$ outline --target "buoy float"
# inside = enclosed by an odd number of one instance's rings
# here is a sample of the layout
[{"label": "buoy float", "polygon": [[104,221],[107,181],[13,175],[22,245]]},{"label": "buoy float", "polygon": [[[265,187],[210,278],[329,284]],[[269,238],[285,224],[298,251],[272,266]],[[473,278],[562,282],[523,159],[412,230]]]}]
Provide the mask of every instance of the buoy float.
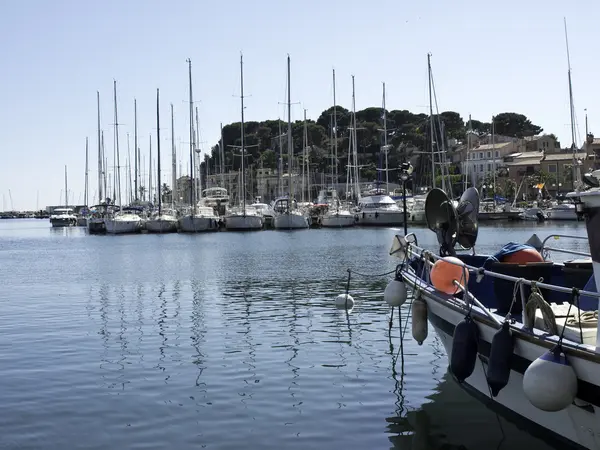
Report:
[{"label": "buoy float", "polygon": [[420,346],[427,337],[428,333],[427,312],[427,303],[420,297],[418,297],[413,300],[412,309],[412,335],[415,340]]},{"label": "buoy float", "polygon": [[432,283],[436,289],[449,295],[453,295],[457,292],[457,288],[454,284],[455,280],[464,286],[468,283],[469,275],[468,270],[464,269],[464,263],[459,259],[455,257],[444,257],[444,258],[437,260],[431,270],[430,276]]},{"label": "buoy float", "polygon": [[407,289],[405,283],[401,281],[394,279],[387,285],[384,294],[384,299],[387,304],[392,307],[398,307],[404,304],[407,298]]},{"label": "buoy float", "polygon": [[494,335],[491,344],[491,349],[488,364],[487,377],[489,386],[493,397],[496,397],[500,391],[508,384],[511,369],[510,365],[513,356],[514,340],[511,332],[509,323],[505,322],[500,329]]},{"label": "buoy float", "polygon": [[544,259],[540,253],[536,249],[532,248],[524,249],[508,255],[502,259],[502,262],[507,263],[525,264],[532,262],[544,262]]},{"label": "buoy float", "polygon": [[351,310],[354,306],[354,300],[352,296],[348,294],[339,294],[335,299],[335,304],[337,308],[346,309]]},{"label": "buoy float", "polygon": [[569,406],[574,400],[577,394],[577,377],[573,368],[559,346],[545,353],[530,364],[524,374],[523,381],[523,390],[526,396],[532,405],[541,410],[550,412],[554,412],[562,410]]},{"label": "buoy float", "polygon": [[465,381],[474,371],[478,350],[478,343],[479,331],[477,325],[470,316],[466,316],[454,329],[450,366],[450,370],[460,384]]}]

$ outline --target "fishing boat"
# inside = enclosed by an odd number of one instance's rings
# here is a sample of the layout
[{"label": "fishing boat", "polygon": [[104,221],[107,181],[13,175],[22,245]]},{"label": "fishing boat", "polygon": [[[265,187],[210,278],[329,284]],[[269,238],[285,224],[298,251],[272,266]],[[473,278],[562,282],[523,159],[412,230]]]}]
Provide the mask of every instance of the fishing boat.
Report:
[{"label": "fishing boat", "polygon": [[263,227],[263,217],[256,209],[246,205],[245,172],[245,152],[244,139],[245,135],[244,114],[243,68],[243,56],[240,54],[241,111],[241,145],[239,148],[241,152],[241,169],[240,192],[240,203],[238,207],[231,209],[225,217],[225,226],[227,230],[234,231],[244,231],[261,230]]},{"label": "fishing boat", "polygon": [[145,225],[147,231],[153,233],[165,233],[176,232],[178,223],[177,217],[175,211],[171,209],[163,209],[162,205],[161,178],[161,157],[160,124],[159,111],[160,107],[159,96],[159,89],[157,89],[157,166],[158,208],[149,218],[146,222]]}]

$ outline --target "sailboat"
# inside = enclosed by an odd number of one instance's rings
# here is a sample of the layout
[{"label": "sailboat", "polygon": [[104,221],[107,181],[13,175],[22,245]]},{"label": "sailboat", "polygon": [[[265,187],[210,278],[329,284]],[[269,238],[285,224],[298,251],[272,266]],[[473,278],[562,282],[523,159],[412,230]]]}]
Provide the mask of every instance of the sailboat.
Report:
[{"label": "sailboat", "polygon": [[[327,190],[323,190],[319,193],[318,204],[327,204],[327,209],[321,218],[321,227],[337,228],[348,227],[354,226],[356,221],[355,216],[347,207],[343,206],[340,200],[336,189],[333,187]],[[336,88],[335,69],[333,69],[333,101],[334,103],[332,131],[332,139],[333,145],[331,157],[331,162],[333,174],[332,175],[332,184],[334,187],[338,180],[337,161],[337,119],[336,96]]]},{"label": "sailboat", "polygon": [[190,126],[190,145],[189,149],[190,167],[190,201],[189,210],[179,220],[179,227],[182,232],[192,232],[217,231],[219,226],[219,218],[215,213],[214,208],[209,205],[205,205],[202,201],[196,202],[194,175],[194,168],[195,136],[193,121],[193,100],[191,60],[188,59],[189,84]]},{"label": "sailboat", "polygon": [[159,94],[159,89],[157,89],[157,175],[158,197],[158,209],[146,222],[146,231],[153,233],[162,233],[177,232],[177,219],[172,210],[163,211],[162,202],[162,194],[161,190],[162,186],[161,181],[161,155],[160,122],[159,111],[160,107]]},{"label": "sailboat", "polygon": [[[360,196],[358,202],[358,212],[359,224],[365,226],[401,226],[404,222],[404,212],[389,195],[388,189],[383,189],[379,188],[379,181],[376,188],[366,192],[365,196]],[[356,128],[355,95],[354,80],[354,76],[352,79],[352,111],[354,129],[352,130],[355,134]],[[384,129],[387,130],[386,126],[385,103],[385,84],[383,90],[383,111]],[[357,145],[356,134],[351,141],[354,145],[354,153],[356,156],[357,150]],[[387,145],[387,136],[384,136],[384,141],[386,147]],[[357,169],[354,174],[358,174]],[[388,151],[385,148],[381,150]],[[380,174],[382,170],[377,171]],[[355,157],[355,165],[357,159]]]},{"label": "sailboat", "polygon": [[105,221],[105,217],[107,210],[107,205],[101,203],[104,201],[103,190],[103,182],[102,178],[103,174],[103,159],[102,144],[100,122],[100,100],[99,93],[97,90],[97,134],[98,156],[98,172],[97,176],[98,186],[98,205],[95,205],[90,208],[90,213],[87,218],[87,226],[89,234],[101,234],[106,232]]},{"label": "sailboat", "polygon": [[116,79],[113,84],[114,100],[115,138],[114,159],[116,163],[117,171],[115,175],[115,185],[112,191],[117,193],[118,205],[119,210],[108,216],[106,216],[104,220],[106,232],[110,234],[117,234],[136,233],[141,231],[142,221],[141,217],[139,216],[140,208],[121,208],[121,201],[120,165],[119,144],[118,119],[116,84]]},{"label": "sailboat", "polygon": [[281,229],[285,230],[296,229],[305,229],[309,228],[309,219],[298,208],[297,202],[294,198],[293,165],[293,149],[292,138],[291,115],[291,89],[290,58],[288,54],[287,61],[287,88],[288,100],[287,104],[288,110],[288,126],[287,133],[288,155],[288,179],[290,192],[289,196],[280,197],[275,200],[273,206],[274,216],[273,225],[275,229]]},{"label": "sailboat", "polygon": [[240,148],[241,152],[240,197],[240,206],[236,208],[232,208],[225,216],[225,226],[227,230],[233,231],[258,230],[262,229],[264,220],[262,215],[254,208],[246,205],[245,178],[245,156],[244,136],[245,132],[244,117],[244,101],[243,78],[243,55],[240,55],[241,93],[241,144]]},{"label": "sailboat", "polygon": [[52,228],[72,227],[77,225],[77,216],[73,213],[73,209],[68,207],[68,200],[67,177],[67,166],[65,166],[65,208],[58,208],[54,209],[53,213],[49,218]]}]

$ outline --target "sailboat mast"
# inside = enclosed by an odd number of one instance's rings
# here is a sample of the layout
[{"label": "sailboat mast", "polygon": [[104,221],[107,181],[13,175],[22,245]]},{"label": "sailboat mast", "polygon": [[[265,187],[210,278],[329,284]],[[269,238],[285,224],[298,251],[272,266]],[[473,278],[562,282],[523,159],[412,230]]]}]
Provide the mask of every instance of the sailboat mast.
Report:
[{"label": "sailboat mast", "polygon": [[159,108],[160,107],[159,100],[159,89],[157,88],[156,118],[157,130],[157,175],[158,209],[158,215],[161,215],[162,200],[162,196],[161,173],[161,165],[160,142],[160,131]]},{"label": "sailboat mast", "polygon": [[283,167],[283,137],[281,124],[281,120],[282,119],[278,118],[279,134],[279,149],[278,172],[279,192],[279,196],[283,196],[283,181],[282,177]]},{"label": "sailboat mast", "polygon": [[492,192],[494,208],[496,207],[496,193],[495,195],[496,188],[496,184],[495,161],[495,118],[496,117],[492,116],[491,124],[492,154],[492,169],[493,183]]},{"label": "sailboat mast", "polygon": [[333,154],[334,162],[333,160],[332,170],[334,173],[335,178],[332,179],[332,184],[336,185],[338,181],[338,154],[337,131],[337,117],[336,94],[336,86],[335,69],[333,69],[333,104],[333,130],[334,150]]},{"label": "sailboat mast", "polygon": [[431,153],[431,158],[432,180],[432,188],[436,188],[435,171],[435,159],[434,136],[434,128],[433,109],[432,86],[432,81],[431,66],[430,59],[431,55],[429,52],[427,55],[428,71],[428,79],[429,99],[430,121],[430,131]]},{"label": "sailboat mast", "polygon": [[189,97],[190,131],[190,139],[189,137],[190,143],[189,155],[190,161],[190,203],[193,209],[194,216],[196,211],[195,192],[194,185],[195,181],[194,174],[195,167],[194,166],[194,136],[193,113],[193,102],[192,79],[192,72],[191,59],[188,58],[187,60],[189,68]]},{"label": "sailboat mast", "polygon": [[566,46],[568,67],[568,80],[569,90],[570,112],[571,127],[572,145],[572,170],[573,186],[574,188],[579,184],[580,180],[578,166],[576,158],[576,152],[577,148],[576,143],[575,116],[574,103],[573,99],[572,84],[569,48],[568,39],[566,17],[564,19],[564,25]]},{"label": "sailboat mast", "polygon": [[225,188],[224,169],[224,152],[223,131],[223,126],[221,122],[220,124],[220,139],[219,143],[220,157],[220,169],[221,187]]},{"label": "sailboat mast", "polygon": [[383,116],[384,130],[383,128],[384,135],[383,144],[384,142],[385,164],[386,188],[386,195],[390,194],[389,193],[389,183],[388,168],[388,164],[387,129],[387,118],[386,103],[385,82],[383,82]]},{"label": "sailboat mast", "polygon": [[[195,146],[195,155],[197,156],[198,160],[196,164],[198,168],[197,185],[200,190],[202,189],[202,180],[201,165],[200,154],[201,150],[200,145],[199,119],[198,110],[198,106],[195,109],[195,120],[196,122],[194,148]],[[209,166],[207,161],[206,163],[207,172],[206,175],[206,180],[208,180],[208,168]]]},{"label": "sailboat mast", "polygon": [[101,135],[100,112],[100,102],[99,91],[97,91],[97,126],[98,164],[98,201],[99,204],[102,201],[104,196],[103,193],[103,185],[102,181],[103,177],[102,175],[103,169],[102,159],[103,161],[102,152],[102,139]]},{"label": "sailboat mast", "polygon": [[149,162],[148,183],[148,192],[149,202],[153,204],[154,202],[153,196],[154,198],[154,196],[152,184],[152,147],[151,143],[152,141],[152,137],[150,133],[149,140]]},{"label": "sailboat mast", "polygon": [[114,108],[115,130],[115,145],[116,155],[117,171],[116,182],[118,191],[117,198],[118,198],[119,210],[122,210],[121,199],[120,167],[119,143],[118,122],[117,98],[116,85],[116,80],[114,80]]},{"label": "sailboat mast", "polygon": [[[108,166],[107,159],[105,155],[104,134],[102,129],[101,134],[101,161],[102,183],[101,188],[103,188],[104,197],[108,197],[107,175],[106,171]],[[98,199],[101,200],[106,200],[104,199]]]},{"label": "sailboat mast", "polygon": [[85,177],[84,196],[84,204],[87,208],[88,204],[88,137],[86,137],[86,153],[85,151],[86,156],[85,161],[86,161],[85,166]]},{"label": "sailboat mast", "polygon": [[352,124],[352,139],[354,143],[353,154],[353,170],[356,196],[357,202],[360,198],[360,185],[359,181],[358,160],[357,130],[355,99],[355,78],[352,74],[352,117],[353,115]]},{"label": "sailboat mast", "polygon": [[[290,185],[290,191],[289,202],[291,202],[294,196],[294,184],[292,178],[293,155],[292,140],[291,115],[291,78],[290,61],[290,57],[288,53],[287,60],[287,81],[288,101],[287,105],[288,113],[288,127],[287,132],[288,154],[288,178]],[[289,209],[292,203],[288,203],[288,207]]]},{"label": "sailboat mast", "polygon": [[139,151],[138,147],[137,124],[137,103],[134,97],[134,160],[135,158],[134,165],[134,193],[133,198],[137,203],[138,197],[138,174],[139,170],[138,165],[139,156],[138,151]]},{"label": "sailboat mast", "polygon": [[[65,164],[65,208],[68,208],[68,197],[67,180],[67,167]],[[10,191],[9,192],[10,194]]]},{"label": "sailboat mast", "polygon": [[176,160],[176,151],[174,135],[174,118],[173,105],[171,102],[170,106],[171,110],[171,136],[172,158],[172,178],[171,197],[171,202],[173,206],[175,204],[177,188]]},{"label": "sailboat mast", "polygon": [[245,132],[244,115],[244,102],[243,79],[243,56],[244,55],[240,54],[240,73],[241,95],[240,94],[241,101],[241,186],[242,208],[243,215],[245,216],[246,212],[245,182],[245,161],[244,136]]},{"label": "sailboat mast", "polygon": [[303,204],[305,201],[305,188],[306,190],[305,181],[305,177],[306,155],[306,151],[307,141],[306,134],[307,136],[306,127],[306,109],[304,109],[303,135],[302,159],[302,191],[301,200]]}]

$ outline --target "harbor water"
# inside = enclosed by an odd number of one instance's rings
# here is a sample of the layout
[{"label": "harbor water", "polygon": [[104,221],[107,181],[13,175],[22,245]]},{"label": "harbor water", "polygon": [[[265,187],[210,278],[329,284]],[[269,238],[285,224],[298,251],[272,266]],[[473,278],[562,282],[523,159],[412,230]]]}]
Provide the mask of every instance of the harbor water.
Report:
[{"label": "harbor water", "polygon": [[[493,448],[550,448],[517,424],[506,421],[469,396],[447,374],[447,354],[430,326],[428,339],[420,346],[410,337],[410,324],[401,349],[397,313],[390,336],[388,332],[389,309],[381,296],[390,277],[373,276],[393,269],[398,261],[388,255],[393,236],[402,230],[389,228],[375,229],[309,230],[278,232],[105,236],[89,236],[83,228],[50,228],[47,220],[0,220],[0,448],[37,449],[163,449],[167,448],[248,449],[450,449],[487,450]],[[542,238],[552,233],[586,235],[583,223],[543,223],[519,222],[481,226],[477,253],[494,253],[507,241],[524,242],[535,232]],[[346,290],[347,268],[357,272],[350,280],[350,292],[357,304],[349,314],[334,307],[334,297]],[[435,234],[425,228],[415,228],[420,243],[435,250]],[[555,245],[587,252],[587,241],[560,240]],[[403,309],[401,320],[404,328],[408,311]]]}]

